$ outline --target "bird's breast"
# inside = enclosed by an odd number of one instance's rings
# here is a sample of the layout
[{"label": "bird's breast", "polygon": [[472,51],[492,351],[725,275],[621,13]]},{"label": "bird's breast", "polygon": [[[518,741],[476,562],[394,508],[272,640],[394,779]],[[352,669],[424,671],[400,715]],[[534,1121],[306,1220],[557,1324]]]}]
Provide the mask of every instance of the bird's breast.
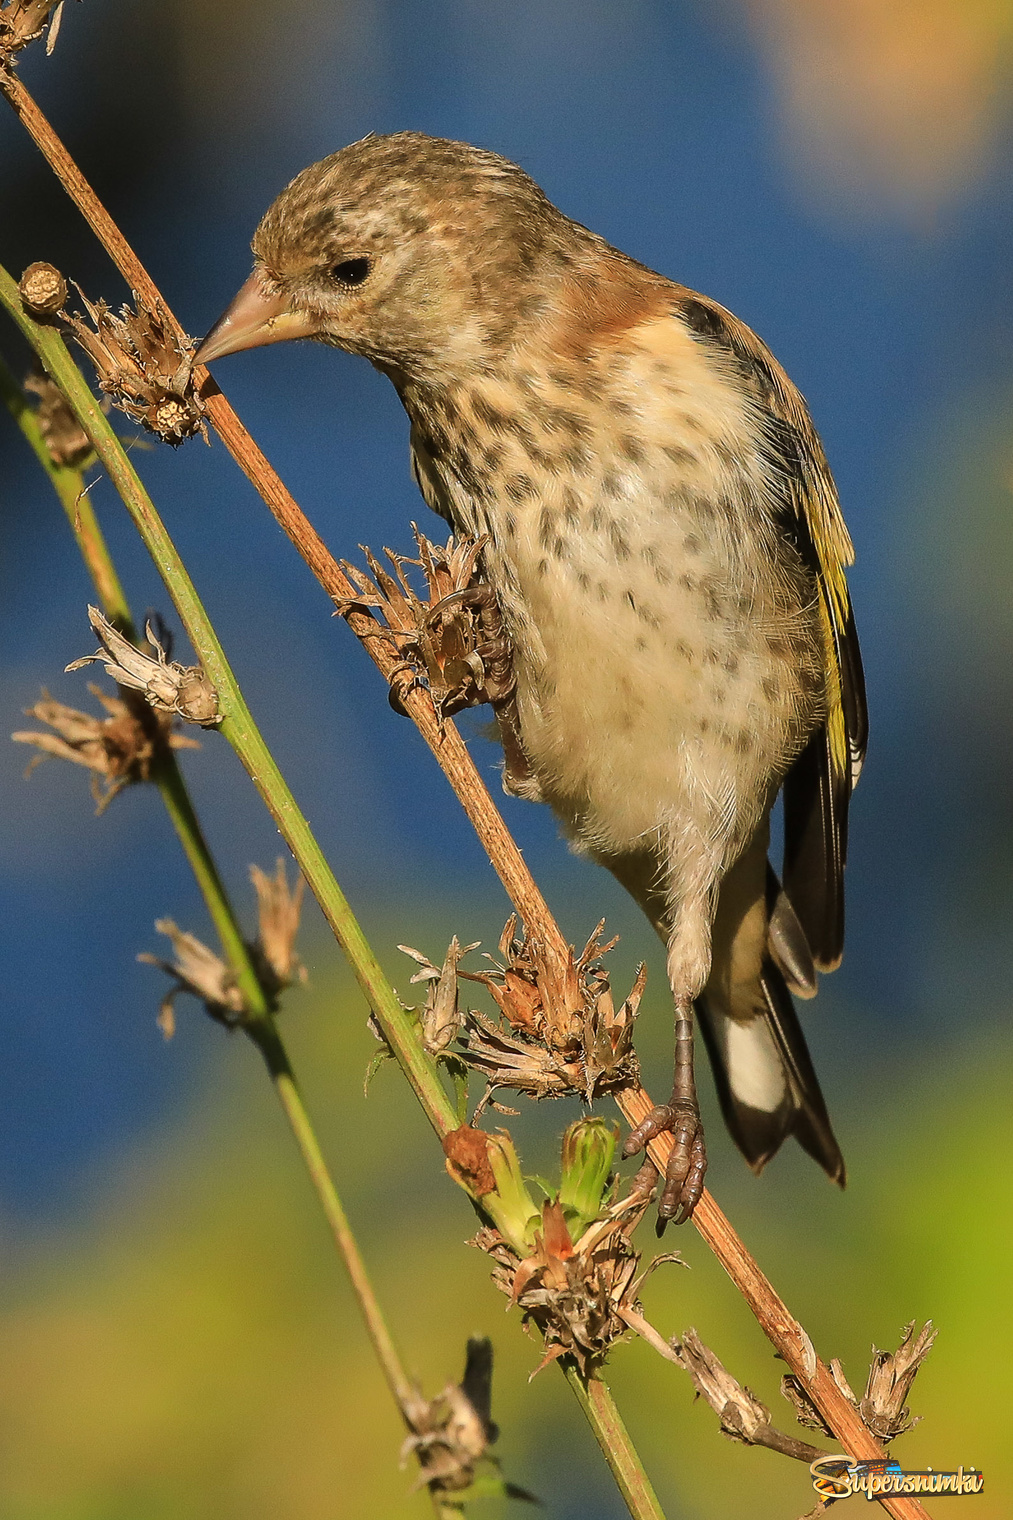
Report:
[{"label": "bird's breast", "polygon": [[628,847],[687,803],[690,792],[764,789],[797,751],[821,709],[825,676],[813,583],[772,520],[749,410],[723,379],[700,366],[688,336],[672,357],[670,335],[660,353],[647,344],[597,365],[563,361],[530,373],[497,376],[412,411],[414,469],[426,500],[463,532],[490,534],[485,569],[498,594],[514,646],[523,739],[539,783],[577,834],[598,849]]}]

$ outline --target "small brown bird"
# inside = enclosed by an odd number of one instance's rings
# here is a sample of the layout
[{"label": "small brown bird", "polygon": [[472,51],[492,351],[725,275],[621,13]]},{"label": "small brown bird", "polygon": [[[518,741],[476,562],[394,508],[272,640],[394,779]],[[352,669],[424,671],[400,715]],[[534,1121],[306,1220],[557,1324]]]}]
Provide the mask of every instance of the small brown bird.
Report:
[{"label": "small brown bird", "polygon": [[[867,725],[861,664],[844,572],[854,555],[824,454],[802,397],[761,341],[726,309],[634,261],[558,211],[519,166],[469,145],[410,133],[367,137],[301,172],[269,209],[252,241],[256,270],[197,352],[200,361],[280,339],[311,337],[364,356],[392,379],[410,419],[413,472],[425,500],[460,533],[490,536],[483,560],[513,645],[520,731],[530,775],[504,784],[554,808],[575,848],[608,867],[640,903],[664,940],[676,1018],[673,1096],[628,1137],[627,1156],[667,1128],[675,1140],[659,1210],[662,1218],[688,1218],[701,1193],[706,1160],[693,1071],[694,1007],[710,1054],[724,1116],[735,1141],[757,1173],[790,1133],[841,1184],[845,1170],[790,995],[813,996],[818,972],[838,966],[843,944],[843,883],[849,798],[865,752]],[[784,791],[783,888],[767,861],[770,808]]]}]

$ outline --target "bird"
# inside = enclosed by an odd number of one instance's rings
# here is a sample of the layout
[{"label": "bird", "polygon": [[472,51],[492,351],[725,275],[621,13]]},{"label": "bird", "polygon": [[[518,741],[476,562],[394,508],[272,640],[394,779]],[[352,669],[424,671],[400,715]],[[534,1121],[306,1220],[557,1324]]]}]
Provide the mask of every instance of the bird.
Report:
[{"label": "bird", "polygon": [[[392,381],[410,421],[411,471],[426,503],[460,534],[484,538],[483,573],[494,589],[512,651],[523,768],[503,773],[505,789],[551,805],[574,849],[608,868],[642,907],[664,942],[674,1011],[673,1094],[628,1135],[623,1154],[631,1157],[666,1130],[674,1140],[659,1200],[659,1223],[688,1219],[702,1195],[707,1159],[694,1070],[694,1024],[703,1032],[727,1129],[757,1174],[790,1134],[843,1187],[846,1170],[792,999],[809,998],[842,957],[848,805],[865,756],[868,726],[863,671],[845,572],[855,556],[826,457],[804,399],[762,340],[722,305],[639,263],[560,211],[521,167],[487,149],[411,131],[367,136],[301,171],[270,205],[252,239],[253,273],[196,351],[197,363],[286,339],[311,338],[366,358]],[[768,859],[771,809],[783,797],[783,865],[779,876]]]}]

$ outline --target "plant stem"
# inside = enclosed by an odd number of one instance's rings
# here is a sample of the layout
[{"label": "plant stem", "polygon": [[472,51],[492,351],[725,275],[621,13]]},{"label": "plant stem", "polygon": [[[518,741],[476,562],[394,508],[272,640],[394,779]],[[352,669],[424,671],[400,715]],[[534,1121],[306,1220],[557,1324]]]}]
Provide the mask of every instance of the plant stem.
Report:
[{"label": "plant stem", "polygon": [[[236,916],[208,846],[176,758],[167,746],[157,758],[152,775],[194,874],[245,1003],[252,1013],[261,1017],[269,1012],[269,1003],[253,963]],[[129,638],[135,639],[135,628],[129,605],[85,488],[81,469],[53,462],[35,414],[4,361],[0,357],[0,395],[54,486],[93,582],[104,612]]]},{"label": "plant stem", "polygon": [[371,1282],[363,1259],[300,1095],[287,1054],[272,1020],[267,1019],[249,1028],[248,1033],[261,1052],[349,1276],[377,1357],[394,1398],[404,1414],[417,1395],[403,1368]]},{"label": "plant stem", "polygon": [[573,1364],[563,1363],[563,1370],[597,1437],[602,1451],[631,1514],[643,1520],[665,1520],[663,1511],[609,1389],[602,1378],[595,1376],[584,1382]]},{"label": "plant stem", "polygon": [[[170,751],[163,758],[156,781],[221,938],[223,949],[241,986],[248,1011],[253,1017],[243,1028],[259,1050],[343,1260],[380,1366],[405,1421],[410,1424],[409,1409],[417,1396],[402,1365],[360,1251],[298,1089],[289,1058],[277,1030],[269,1004],[200,827],[186,784]],[[105,612],[130,639],[135,636],[129,605],[85,490],[81,469],[54,463],[34,412],[4,361],[0,356],[0,397],[10,410],[58,493]],[[460,1515],[459,1508],[448,1508],[437,1491],[430,1490],[434,1508],[438,1516]]]}]

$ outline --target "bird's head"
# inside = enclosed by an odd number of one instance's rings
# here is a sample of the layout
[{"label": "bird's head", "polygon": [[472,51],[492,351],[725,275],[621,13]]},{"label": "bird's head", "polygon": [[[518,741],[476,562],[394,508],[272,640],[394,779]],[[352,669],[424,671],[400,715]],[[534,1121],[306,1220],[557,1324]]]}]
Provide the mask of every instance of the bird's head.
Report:
[{"label": "bird's head", "polygon": [[202,343],[196,357],[201,364],[239,350],[291,338],[310,337],[365,356],[385,370],[412,379],[446,379],[482,366],[511,345],[519,329],[538,319],[575,256],[574,240],[591,236],[560,214],[523,170],[495,154],[460,143],[406,132],[366,138],[307,168],[288,185],[267,212],[253,239],[254,272]]}]

